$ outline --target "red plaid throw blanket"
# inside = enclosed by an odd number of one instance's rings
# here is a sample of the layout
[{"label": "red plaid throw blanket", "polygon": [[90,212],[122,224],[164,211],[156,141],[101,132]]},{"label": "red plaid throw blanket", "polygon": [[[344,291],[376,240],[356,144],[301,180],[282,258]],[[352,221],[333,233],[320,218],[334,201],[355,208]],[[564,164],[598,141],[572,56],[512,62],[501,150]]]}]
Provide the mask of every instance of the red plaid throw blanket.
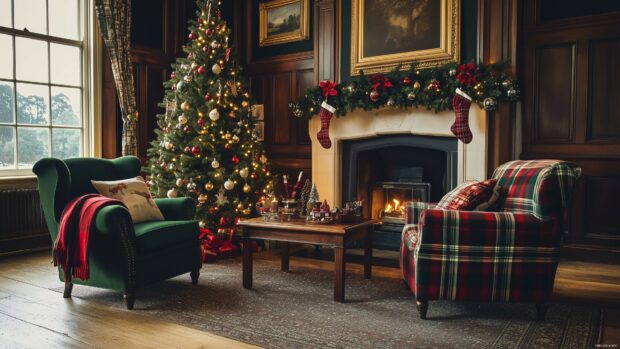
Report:
[{"label": "red plaid throw blanket", "polygon": [[73,276],[85,280],[89,278],[88,247],[90,232],[93,225],[96,214],[101,208],[111,205],[120,205],[125,206],[122,202],[96,194],[89,194],[77,198],[71,201],[65,208],[62,214],[57,238],[54,245],[53,256],[53,261],[55,266],[60,265],[64,273],[64,277],[66,281],[70,281]]}]

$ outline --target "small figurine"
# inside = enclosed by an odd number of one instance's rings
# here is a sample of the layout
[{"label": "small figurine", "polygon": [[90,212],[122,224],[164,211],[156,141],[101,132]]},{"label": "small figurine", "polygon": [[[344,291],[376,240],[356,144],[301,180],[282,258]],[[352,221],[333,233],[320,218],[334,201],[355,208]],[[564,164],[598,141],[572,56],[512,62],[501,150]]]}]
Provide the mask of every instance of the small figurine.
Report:
[{"label": "small figurine", "polygon": [[325,199],[320,207],[320,212],[322,213],[331,211],[330,210],[330,208],[326,200]]}]

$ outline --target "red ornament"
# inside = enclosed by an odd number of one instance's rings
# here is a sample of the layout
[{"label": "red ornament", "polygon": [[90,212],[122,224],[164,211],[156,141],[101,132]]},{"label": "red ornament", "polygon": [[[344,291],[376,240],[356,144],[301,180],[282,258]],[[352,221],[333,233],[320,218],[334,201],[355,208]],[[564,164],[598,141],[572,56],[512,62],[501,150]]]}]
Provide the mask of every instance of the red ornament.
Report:
[{"label": "red ornament", "polygon": [[371,101],[376,102],[379,98],[380,95],[379,94],[377,91],[374,90],[369,93],[369,97]]},{"label": "red ornament", "polygon": [[218,24],[216,27],[217,32],[218,31],[221,30],[221,25]]},{"label": "red ornament", "polygon": [[192,149],[188,146],[187,146],[184,148],[184,152],[189,153],[191,150]]},{"label": "red ornament", "polygon": [[429,84],[427,88],[429,90],[436,92],[438,92],[441,87],[439,80],[433,79]]},{"label": "red ornament", "polygon": [[211,36],[213,32],[211,28],[209,28],[205,30],[205,34],[208,36]]},{"label": "red ornament", "polygon": [[192,40],[194,40],[198,37],[195,33],[191,32],[189,35],[189,39]]},{"label": "red ornament", "polygon": [[207,46],[203,46],[202,48],[203,52],[208,52],[210,48]]},{"label": "red ornament", "polygon": [[228,143],[226,143],[224,147],[226,150],[230,149],[231,147],[232,146]]},{"label": "red ornament", "polygon": [[218,9],[216,12],[216,16],[219,20],[220,19],[222,15],[221,10]]},{"label": "red ornament", "polygon": [[193,146],[191,149],[191,152],[195,155],[199,155],[201,153],[201,149],[197,146]]},{"label": "red ornament", "polygon": [[254,172],[250,175],[251,179],[257,179],[258,175]]},{"label": "red ornament", "polygon": [[204,124],[204,119],[200,118],[197,122],[198,126],[202,127]]},{"label": "red ornament", "polygon": [[204,66],[200,66],[197,71],[198,71],[199,74],[203,74],[205,73],[205,69]]},{"label": "red ornament", "polygon": [[236,155],[232,157],[232,163],[236,165],[239,164],[240,160]]},{"label": "red ornament", "polygon": [[205,101],[209,101],[213,98],[212,97],[210,93],[206,93],[204,97]]},{"label": "red ornament", "polygon": [[191,129],[189,126],[185,126],[183,129],[183,130],[185,133],[189,133],[191,130]]},{"label": "red ornament", "polygon": [[403,85],[410,85],[411,83],[411,79],[409,77],[405,77],[403,80]]}]

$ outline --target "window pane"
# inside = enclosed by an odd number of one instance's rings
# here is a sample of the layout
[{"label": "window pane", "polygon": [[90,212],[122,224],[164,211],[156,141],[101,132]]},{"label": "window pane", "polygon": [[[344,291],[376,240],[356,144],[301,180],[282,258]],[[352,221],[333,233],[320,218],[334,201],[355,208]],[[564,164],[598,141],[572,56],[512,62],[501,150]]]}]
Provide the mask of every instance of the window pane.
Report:
[{"label": "window pane", "polygon": [[17,83],[17,122],[20,124],[29,124],[44,125],[49,124],[49,88],[48,86],[29,84]]},{"label": "window pane", "polygon": [[76,88],[52,87],[52,97],[51,101],[52,121],[52,125],[75,126],[81,126],[81,105],[82,105],[80,89]]},{"label": "window pane", "polygon": [[81,82],[80,48],[78,47],[56,44],[52,43],[50,47],[51,61],[51,82],[57,84],[80,86]]},{"label": "window pane", "polygon": [[18,127],[18,168],[30,168],[38,160],[49,155],[49,128],[32,128]]},{"label": "window pane", "polygon": [[6,169],[15,168],[15,142],[14,127],[0,127],[0,169]]},{"label": "window pane", "polygon": [[14,0],[15,22],[15,29],[23,30],[26,29],[31,32],[46,34],[46,29],[47,25],[46,20],[46,0]]},{"label": "window pane", "polygon": [[49,0],[49,34],[53,36],[63,37],[69,39],[78,40],[79,36],[79,32],[78,27],[79,23],[78,18],[78,5],[77,0]]},{"label": "window pane", "polygon": [[72,129],[52,128],[52,156],[62,159],[73,157],[77,157],[81,155],[81,129]]},{"label": "window pane", "polygon": [[47,44],[45,41],[29,39],[20,37],[15,37],[16,53],[16,78],[19,80],[38,82],[48,82],[48,55]]},{"label": "window pane", "polygon": [[0,81],[0,123],[13,123],[14,107],[14,98],[13,83],[10,82]]},{"label": "window pane", "polygon": [[0,78],[4,78],[13,79],[13,45],[11,36],[7,35],[0,34]]},{"label": "window pane", "polygon": [[0,26],[8,27],[10,28],[12,27],[11,14],[11,0],[0,0]]}]

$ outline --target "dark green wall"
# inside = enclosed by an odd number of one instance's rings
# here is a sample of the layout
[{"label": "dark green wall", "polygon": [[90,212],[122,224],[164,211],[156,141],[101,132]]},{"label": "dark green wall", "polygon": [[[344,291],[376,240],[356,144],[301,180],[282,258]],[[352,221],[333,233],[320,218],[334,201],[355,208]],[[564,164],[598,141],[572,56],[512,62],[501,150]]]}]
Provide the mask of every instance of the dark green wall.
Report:
[{"label": "dark green wall", "polygon": [[[477,0],[461,0],[461,62],[467,62],[476,59],[477,41]],[[341,65],[340,69],[341,75],[341,81],[348,80],[350,76],[351,32],[351,0],[341,0]]]},{"label": "dark green wall", "polygon": [[258,60],[268,58],[279,55],[302,52],[313,51],[314,46],[313,35],[313,0],[309,0],[309,20],[310,26],[309,31],[309,39],[307,40],[278,45],[262,47],[259,47],[259,2],[267,2],[264,0],[253,0],[252,8],[254,9],[252,16],[252,40],[253,46],[252,50],[253,56],[253,60]]}]

